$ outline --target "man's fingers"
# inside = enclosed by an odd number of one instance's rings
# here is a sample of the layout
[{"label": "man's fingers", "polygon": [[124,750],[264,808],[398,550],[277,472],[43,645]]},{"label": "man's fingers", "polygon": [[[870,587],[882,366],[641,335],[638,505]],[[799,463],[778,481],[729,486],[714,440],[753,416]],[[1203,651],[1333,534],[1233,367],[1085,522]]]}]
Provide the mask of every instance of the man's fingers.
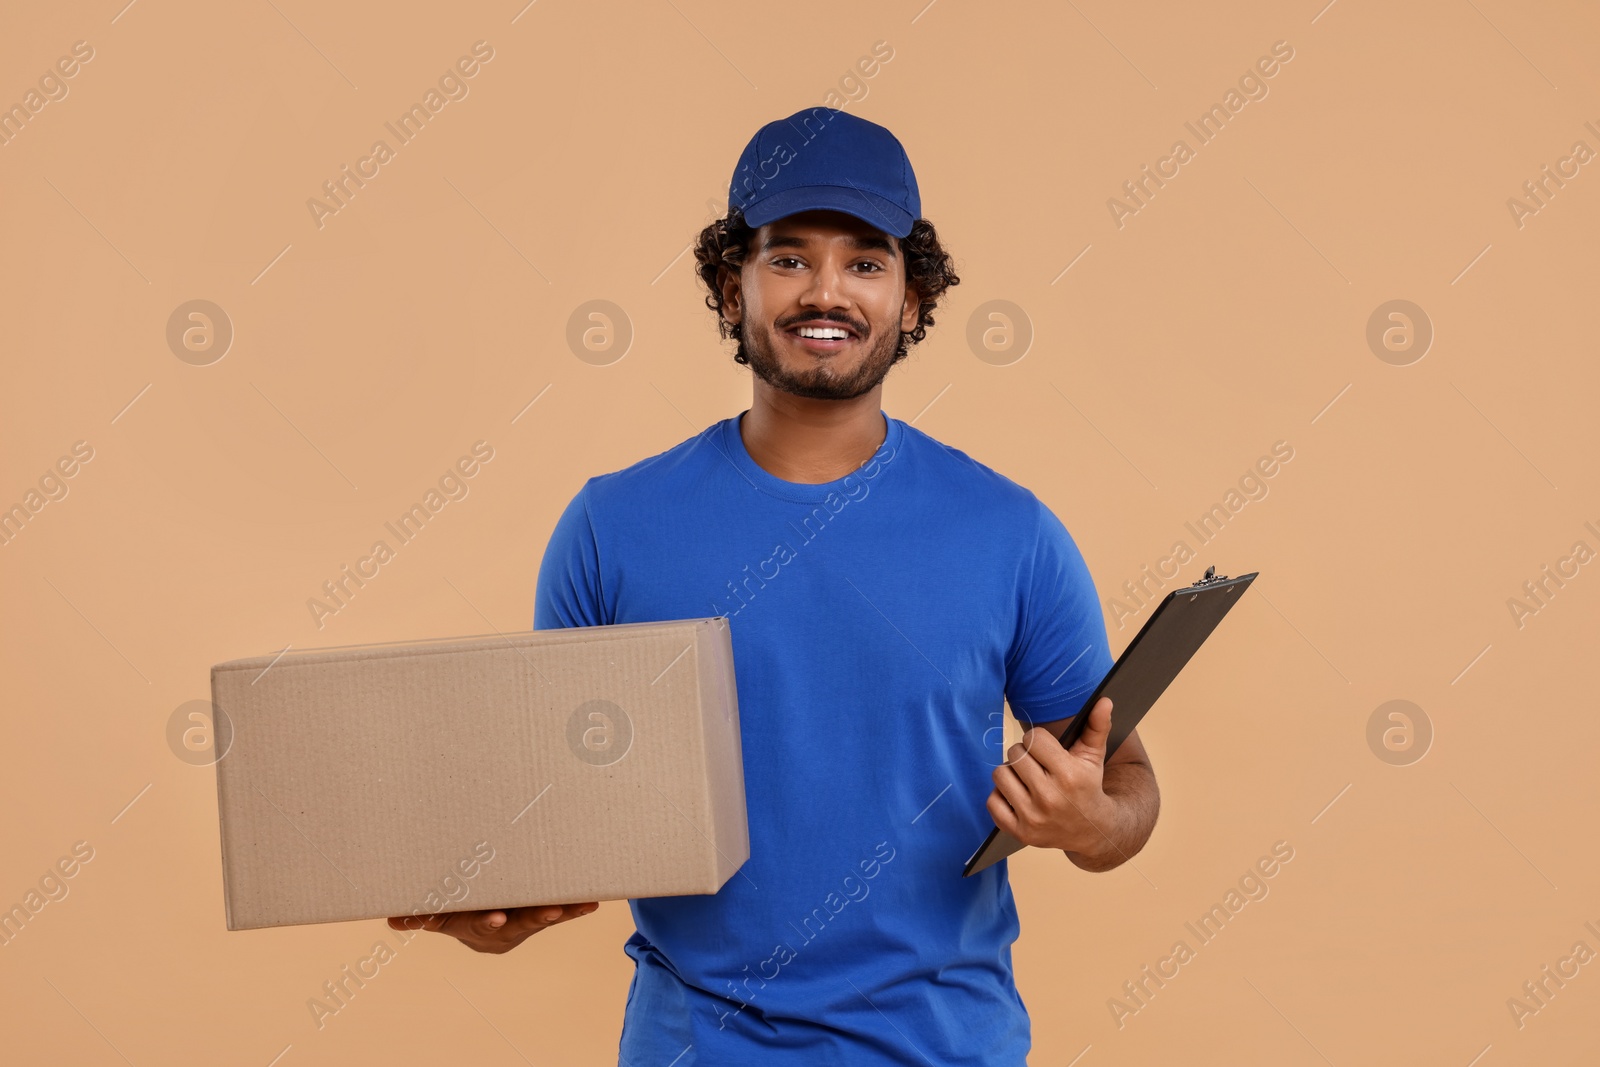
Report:
[{"label": "man's fingers", "polygon": [[1015,813],[1002,794],[998,790],[991,793],[986,802],[986,807],[997,827],[1016,837],[1019,829],[1017,818]]},{"label": "man's fingers", "polygon": [[1032,811],[1032,798],[1027,787],[1019,777],[1015,769],[1008,765],[1002,765],[996,769],[993,778],[998,794],[1014,812],[1021,816]]},{"label": "man's fingers", "polygon": [[[1032,739],[1035,747],[1031,748],[1026,742],[1015,745],[1010,749],[1008,764],[1026,787],[1030,793],[1036,795],[1050,787],[1050,772],[1044,763],[1035,753],[1040,751],[1042,745],[1037,736]],[[1038,735],[1049,739],[1048,734],[1041,730]]]},{"label": "man's fingers", "polygon": [[491,934],[490,916],[503,913],[487,912],[460,912],[438,916],[439,923],[428,928],[459,939],[481,939]]},{"label": "man's fingers", "polygon": [[558,921],[563,913],[562,906],[536,906],[514,909],[507,925],[508,933],[520,935],[537,932]]},{"label": "man's fingers", "polygon": [[504,928],[509,923],[509,916],[506,911],[497,909],[476,913],[476,917],[472,925],[474,932],[481,936],[493,936]]},{"label": "man's fingers", "polygon": [[598,902],[588,902],[575,904],[534,906],[514,909],[510,909],[510,917],[501,933],[510,937],[523,937],[557,924],[589,913],[598,908]]},{"label": "man's fingers", "polygon": [[1108,697],[1101,697],[1091,711],[1082,733],[1070,750],[1075,755],[1104,762],[1106,748],[1109,737],[1112,712],[1112,700]]},{"label": "man's fingers", "polygon": [[441,914],[426,917],[421,929],[439,932],[459,939],[478,940],[490,937],[507,922],[504,910],[484,910]]},{"label": "man's fingers", "polygon": [[480,945],[515,943],[552,925],[587,914],[598,908],[598,901],[564,905],[550,905],[462,912],[425,916],[391,917],[388,921],[391,928],[436,931],[466,942]]},{"label": "man's fingers", "polygon": [[559,914],[549,919],[549,925],[567,921],[590,913],[598,908],[598,902],[585,902],[563,905],[559,906]]}]

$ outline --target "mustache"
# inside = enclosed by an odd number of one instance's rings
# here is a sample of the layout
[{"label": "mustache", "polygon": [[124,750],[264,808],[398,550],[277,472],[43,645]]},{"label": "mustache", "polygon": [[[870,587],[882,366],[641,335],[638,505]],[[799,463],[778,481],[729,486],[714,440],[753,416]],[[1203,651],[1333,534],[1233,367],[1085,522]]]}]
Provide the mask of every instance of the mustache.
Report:
[{"label": "mustache", "polygon": [[776,322],[775,327],[784,331],[800,325],[829,323],[847,327],[859,337],[866,338],[869,333],[869,329],[865,323],[861,323],[841,315],[826,315],[817,314],[803,317],[799,317],[783,322]]}]

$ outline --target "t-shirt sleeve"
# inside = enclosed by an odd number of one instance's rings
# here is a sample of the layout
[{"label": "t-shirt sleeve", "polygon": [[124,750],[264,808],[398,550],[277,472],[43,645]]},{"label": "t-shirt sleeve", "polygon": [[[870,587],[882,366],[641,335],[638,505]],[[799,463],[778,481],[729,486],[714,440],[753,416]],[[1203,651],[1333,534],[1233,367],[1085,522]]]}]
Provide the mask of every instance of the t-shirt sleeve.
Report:
[{"label": "t-shirt sleeve", "polygon": [[606,624],[608,617],[603,598],[598,545],[589,510],[590,483],[586,482],[559,517],[546,546],[537,578],[533,629],[543,630]]},{"label": "t-shirt sleeve", "polygon": [[1077,546],[1060,519],[1037,498],[1038,522],[1031,563],[1024,566],[1020,621],[1016,641],[1007,660],[1006,698],[1017,718],[1026,725],[1054,721],[1074,715],[1113,665],[1103,618],[1093,580]]}]

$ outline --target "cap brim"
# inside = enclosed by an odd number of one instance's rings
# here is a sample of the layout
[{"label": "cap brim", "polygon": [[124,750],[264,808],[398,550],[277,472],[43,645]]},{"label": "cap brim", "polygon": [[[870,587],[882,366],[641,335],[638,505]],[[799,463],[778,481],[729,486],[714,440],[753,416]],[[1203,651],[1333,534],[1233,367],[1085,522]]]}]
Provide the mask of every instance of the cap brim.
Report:
[{"label": "cap brim", "polygon": [[857,188],[830,186],[811,186],[784,190],[762,199],[745,210],[744,217],[747,224],[757,227],[800,212],[812,210],[834,210],[850,215],[896,237],[903,238],[909,234],[916,219],[883,197]]}]

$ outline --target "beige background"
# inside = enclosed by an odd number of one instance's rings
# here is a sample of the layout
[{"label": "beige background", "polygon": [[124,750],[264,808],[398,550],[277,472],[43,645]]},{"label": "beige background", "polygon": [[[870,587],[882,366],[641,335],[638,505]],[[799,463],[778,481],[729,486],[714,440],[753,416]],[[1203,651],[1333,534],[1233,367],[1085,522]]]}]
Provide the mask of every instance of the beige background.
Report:
[{"label": "beige background", "polygon": [[[229,934],[223,928],[213,770],[177,759],[165,733],[175,708],[205,696],[212,662],[279,649],[528,628],[539,556],[556,516],[585,478],[658,452],[749,404],[748,375],[719,344],[684,246],[722,206],[736,154],[759,124],[823,101],[878,40],[894,50],[847,107],[896,131],[916,163],[925,204],[964,276],[926,342],[886,380],[885,408],[1040,493],[1075,533],[1106,602],[1170,548],[1278,440],[1295,455],[1175,580],[1259,569],[1257,586],[1142,729],[1163,789],[1160,825],[1135,861],[1097,876],[1041,852],[1011,861],[1024,927],[1014,953],[1040,1064],[1154,1064],[1227,1048],[1238,1063],[1503,1065],[1592,1062],[1599,1053],[1600,963],[1590,962],[1519,1029],[1506,1002],[1600,927],[1593,676],[1600,566],[1586,565],[1519,628],[1506,602],[1582,541],[1600,551],[1593,306],[1600,163],[1589,163],[1519,228],[1506,201],[1582,142],[1600,152],[1596,12],[1592,5],[1231,3],[1221,10],[937,3],[754,5],[693,0],[425,5],[110,3],[13,9],[0,36],[0,103],[17,102],[80,39],[95,55],[0,153],[0,340],[5,355],[0,504],[18,503],[78,440],[94,455],[0,554],[5,629],[0,905],[18,902],[77,841],[95,856],[0,954],[8,1052],[17,1062],[243,1064],[613,1062],[630,967],[622,902],[494,959],[442,940],[411,944],[319,1031],[305,1003],[388,929],[365,923]],[[305,604],[479,438],[496,453],[459,499],[319,631]],[[320,230],[305,204],[480,39],[495,57]],[[1139,1012],[1117,1026],[1107,1004],[1279,840],[1295,858]],[[1106,205],[1279,40],[1295,57],[1120,230]],[[165,342],[168,317],[192,298],[219,304],[236,333],[226,356],[205,367],[180,361]],[[1420,361],[1392,366],[1367,346],[1368,317],[1395,298],[1420,305],[1436,334]],[[621,306],[634,334],[623,359],[595,366],[567,347],[568,316],[594,298]],[[1413,701],[1433,728],[1424,759],[1393,766],[1368,746],[1368,719],[1387,700]],[[968,346],[968,321],[991,299],[1020,306],[1034,334],[1024,358],[996,366]],[[1120,652],[1142,615],[1110,638]]]}]

